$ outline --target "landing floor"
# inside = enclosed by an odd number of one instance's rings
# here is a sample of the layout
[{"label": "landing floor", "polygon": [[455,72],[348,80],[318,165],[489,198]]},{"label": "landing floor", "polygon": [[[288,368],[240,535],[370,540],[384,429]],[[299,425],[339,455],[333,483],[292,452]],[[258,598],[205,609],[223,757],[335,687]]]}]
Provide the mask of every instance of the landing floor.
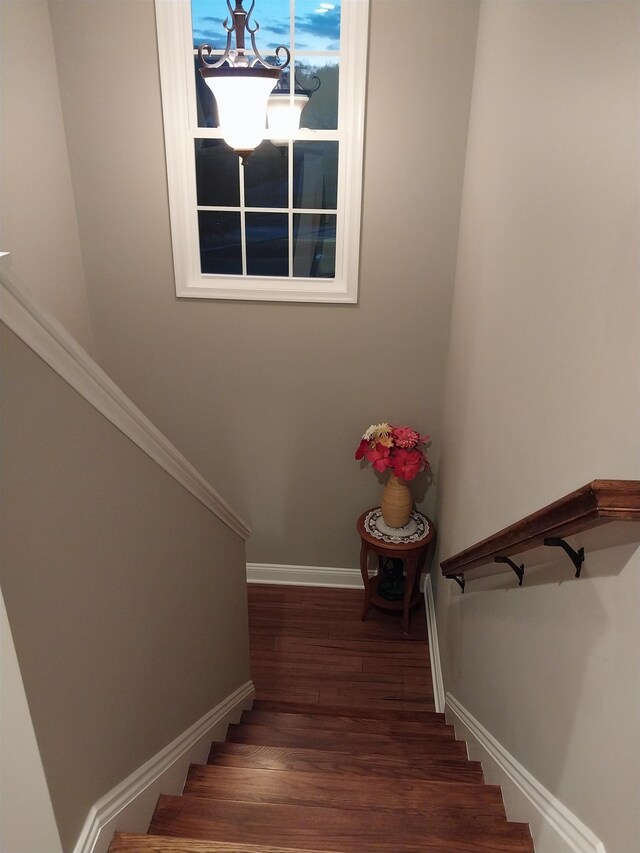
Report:
[{"label": "landing floor", "polygon": [[413,710],[434,710],[433,694],[424,608],[423,604],[412,613],[410,637],[402,633],[399,615],[380,612],[372,608],[365,623],[361,621],[363,594],[362,590],[249,584],[248,589],[252,675],[257,691],[257,698],[322,705]]}]

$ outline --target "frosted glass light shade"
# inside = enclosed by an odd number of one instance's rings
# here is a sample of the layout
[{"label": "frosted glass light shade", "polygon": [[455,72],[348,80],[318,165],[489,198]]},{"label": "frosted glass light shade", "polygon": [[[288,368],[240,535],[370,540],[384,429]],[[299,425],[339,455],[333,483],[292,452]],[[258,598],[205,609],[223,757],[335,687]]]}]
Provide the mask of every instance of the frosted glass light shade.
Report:
[{"label": "frosted glass light shade", "polygon": [[292,99],[289,93],[274,93],[269,96],[267,107],[267,120],[269,130],[278,134],[278,138],[273,137],[271,141],[276,145],[286,143],[298,130],[300,126],[301,113],[309,100],[309,96],[302,94],[295,94]]},{"label": "frosted glass light shade", "polygon": [[281,72],[262,69],[228,69],[212,70],[203,77],[213,93],[217,103],[220,128],[224,139],[235,151],[246,152],[254,149],[263,141],[266,123],[267,102]]}]

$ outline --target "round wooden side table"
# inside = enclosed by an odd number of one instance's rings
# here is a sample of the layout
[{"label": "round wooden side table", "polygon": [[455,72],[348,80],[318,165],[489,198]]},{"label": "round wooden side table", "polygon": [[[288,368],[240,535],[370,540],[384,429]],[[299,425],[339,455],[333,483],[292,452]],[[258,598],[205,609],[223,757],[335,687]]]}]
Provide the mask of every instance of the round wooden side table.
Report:
[{"label": "round wooden side table", "polygon": [[[433,523],[429,518],[413,509],[409,524],[402,528],[390,528],[383,521],[380,508],[376,507],[363,513],[358,519],[356,526],[361,540],[360,565],[365,593],[362,616],[364,622],[371,606],[391,611],[402,611],[402,626],[406,634],[409,632],[410,610],[420,602],[420,579],[430,547],[434,544],[436,533]],[[377,590],[383,576],[380,572],[383,557],[398,558],[404,562],[405,577],[403,599],[394,601],[381,596]],[[378,574],[370,578],[368,570],[368,558],[370,552],[378,555]]]}]

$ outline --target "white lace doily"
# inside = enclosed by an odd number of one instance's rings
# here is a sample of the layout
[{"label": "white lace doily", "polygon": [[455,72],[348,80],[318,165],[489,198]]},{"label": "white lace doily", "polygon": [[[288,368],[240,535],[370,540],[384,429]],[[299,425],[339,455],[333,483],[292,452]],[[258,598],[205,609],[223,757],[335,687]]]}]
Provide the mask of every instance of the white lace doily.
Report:
[{"label": "white lace doily", "polygon": [[404,527],[394,528],[387,525],[383,519],[381,509],[378,507],[367,513],[364,524],[365,530],[374,538],[388,543],[399,544],[418,542],[425,538],[429,532],[429,525],[427,519],[419,512],[412,510],[411,516],[408,522]]}]

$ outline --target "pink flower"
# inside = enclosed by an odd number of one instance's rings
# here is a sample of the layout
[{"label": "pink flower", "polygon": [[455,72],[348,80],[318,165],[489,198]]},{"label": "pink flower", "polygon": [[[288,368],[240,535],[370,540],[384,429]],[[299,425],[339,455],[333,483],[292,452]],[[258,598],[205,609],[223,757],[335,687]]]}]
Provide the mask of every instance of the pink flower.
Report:
[{"label": "pink flower", "polygon": [[392,433],[396,446],[400,448],[411,449],[415,448],[419,442],[420,436],[415,430],[407,427],[394,427]]},{"label": "pink flower", "polygon": [[366,458],[372,465],[375,470],[381,472],[391,465],[390,454],[390,448],[386,447],[378,442],[374,448],[365,453]]},{"label": "pink flower", "polygon": [[420,472],[427,469],[429,464],[426,454],[422,446],[430,440],[429,436],[420,434],[409,426],[395,427],[386,422],[370,426],[363,435],[355,454],[355,460],[367,460],[377,472],[383,472],[388,468],[392,469],[397,476],[405,480],[411,480]]},{"label": "pink flower", "polygon": [[409,450],[403,449],[399,449],[394,454],[393,459],[390,464],[393,469],[394,474],[398,477],[405,480],[412,480],[426,465],[426,461],[424,456],[421,451],[414,449]]},{"label": "pink flower", "polygon": [[370,443],[367,439],[362,439],[355,453],[355,459],[359,460],[365,457],[367,453],[370,449]]}]

